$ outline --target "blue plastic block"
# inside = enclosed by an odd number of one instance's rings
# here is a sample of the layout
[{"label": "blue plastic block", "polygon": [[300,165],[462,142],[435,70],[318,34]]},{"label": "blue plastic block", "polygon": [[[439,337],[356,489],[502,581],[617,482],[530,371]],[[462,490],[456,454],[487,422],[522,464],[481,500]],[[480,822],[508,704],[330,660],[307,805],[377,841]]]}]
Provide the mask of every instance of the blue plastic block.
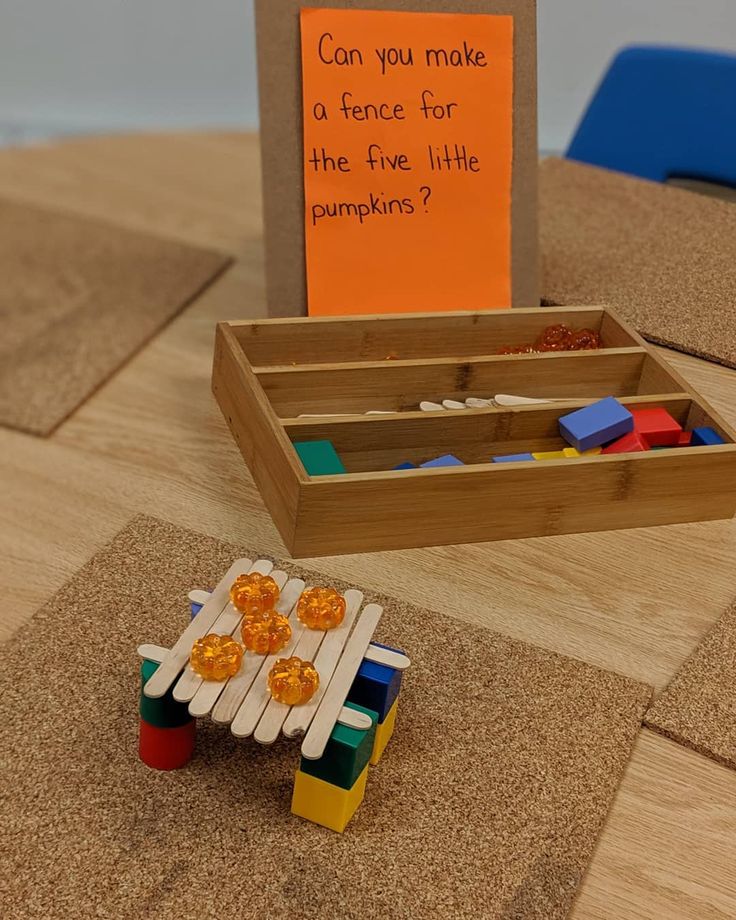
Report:
[{"label": "blue plastic block", "polygon": [[726,442],[716,431],[709,427],[693,428],[690,446],[703,446],[723,444]]},{"label": "blue plastic block", "polygon": [[591,101],[566,154],[567,158],[660,182],[676,177],[699,179],[736,187],[736,54],[660,46],[632,46],[617,55]]},{"label": "blue plastic block", "polygon": [[[347,696],[347,700],[378,713],[378,723],[382,724],[399,694],[402,677],[401,671],[367,660],[363,660]],[[393,651],[401,651],[375,642],[373,644]]]},{"label": "blue plastic block", "polygon": [[416,469],[418,467],[410,462],[405,462],[400,464],[392,469],[396,470]]},{"label": "blue plastic block", "polygon": [[427,468],[444,467],[464,465],[463,462],[453,455],[449,454],[420,464],[421,468]]},{"label": "blue plastic block", "polygon": [[562,437],[578,450],[582,452],[617,439],[632,431],[634,427],[634,417],[615,397],[609,397],[559,418],[559,429]]},{"label": "blue plastic block", "polygon": [[330,440],[319,440],[321,441],[294,442],[294,447],[308,475],[313,476],[340,474],[347,472]]},{"label": "blue plastic block", "polygon": [[193,619],[199,612],[202,608],[203,605],[192,602],[190,602],[191,612],[191,619]]},{"label": "blue plastic block", "polygon": [[531,453],[521,453],[519,454],[492,457],[492,463],[511,462],[533,461],[535,459]]}]

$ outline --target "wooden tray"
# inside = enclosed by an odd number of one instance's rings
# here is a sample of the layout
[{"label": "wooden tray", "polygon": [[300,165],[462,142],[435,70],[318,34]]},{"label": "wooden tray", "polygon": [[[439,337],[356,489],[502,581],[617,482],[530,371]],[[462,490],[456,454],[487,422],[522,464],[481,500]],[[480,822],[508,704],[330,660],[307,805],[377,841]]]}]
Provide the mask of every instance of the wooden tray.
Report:
[{"label": "wooden tray", "polygon": [[[594,531],[733,517],[736,507],[736,433],[641,338],[606,307],[565,307],[467,313],[390,315],[377,317],[290,319],[220,323],[217,327],[212,390],[280,533],[293,558]],[[610,394],[630,407],[663,406],[685,427],[712,426],[728,442],[723,445],[573,459],[491,465],[492,455],[562,449],[558,417]],[[604,347],[594,351],[498,356],[498,347],[533,340],[545,326],[557,322],[599,330]],[[560,400],[552,405],[428,412],[416,411],[420,401],[494,396],[497,392]],[[347,474],[308,477],[291,442],[330,439],[346,467]],[[393,471],[403,461],[419,463],[451,452],[468,464],[460,467]],[[356,413],[338,418],[297,418],[319,414]],[[374,409],[391,414],[364,415]]]}]

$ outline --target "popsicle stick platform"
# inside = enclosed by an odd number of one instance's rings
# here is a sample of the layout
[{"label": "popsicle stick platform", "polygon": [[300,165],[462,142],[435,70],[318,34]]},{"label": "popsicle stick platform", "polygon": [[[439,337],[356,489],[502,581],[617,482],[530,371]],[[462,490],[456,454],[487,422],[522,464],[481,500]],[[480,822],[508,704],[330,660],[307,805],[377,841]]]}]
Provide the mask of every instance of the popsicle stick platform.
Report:
[{"label": "popsicle stick platform", "polygon": [[[346,707],[343,707],[336,721],[340,724],[360,730],[366,730],[370,729],[372,722],[369,716],[357,710]],[[169,650],[164,647],[147,643],[138,646],[137,651],[138,655],[143,659],[159,663],[163,661]]]},{"label": "popsicle stick platform", "polygon": [[[309,759],[321,758],[336,722],[366,731],[372,722],[368,716],[345,706],[346,699],[361,662],[365,659],[400,670],[407,668],[411,662],[406,655],[372,644],[371,640],[382,613],[382,608],[374,603],[363,606],[363,593],[356,589],[345,590],[346,614],[340,626],[327,632],[307,629],[296,617],[296,604],[306,584],[300,579],[289,579],[285,572],[274,570],[271,561],[241,559],[233,564],[213,592],[191,591],[188,598],[204,605],[170,650],[150,643],[137,647],[141,657],[161,664],[144,688],[145,695],[154,698],[162,696],[172,687],[174,698],[181,702],[188,702],[190,715],[198,719],[210,715],[215,723],[230,724],[231,732],[238,737],[253,736],[260,744],[271,744],[282,734],[290,738],[304,737],[301,753]],[[227,681],[205,681],[187,665],[193,642],[210,632],[235,636],[239,634],[242,617],[229,601],[229,588],[239,574],[254,572],[272,576],[279,586],[281,593],[275,609],[289,617],[293,635],[286,647],[277,654],[262,656],[246,651],[239,672]],[[267,685],[269,671],[277,659],[292,655],[313,661],[320,676],[320,685],[312,700],[301,706],[290,707],[272,700]]]}]

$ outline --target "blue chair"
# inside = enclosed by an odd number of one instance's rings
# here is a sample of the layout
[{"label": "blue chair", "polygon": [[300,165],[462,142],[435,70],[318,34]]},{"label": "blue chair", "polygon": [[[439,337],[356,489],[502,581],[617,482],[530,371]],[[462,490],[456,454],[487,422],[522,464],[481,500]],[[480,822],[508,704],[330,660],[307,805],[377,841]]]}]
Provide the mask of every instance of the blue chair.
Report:
[{"label": "blue chair", "polygon": [[566,154],[567,158],[660,182],[677,177],[736,187],[736,55],[656,46],[632,46],[617,55],[589,105]]}]

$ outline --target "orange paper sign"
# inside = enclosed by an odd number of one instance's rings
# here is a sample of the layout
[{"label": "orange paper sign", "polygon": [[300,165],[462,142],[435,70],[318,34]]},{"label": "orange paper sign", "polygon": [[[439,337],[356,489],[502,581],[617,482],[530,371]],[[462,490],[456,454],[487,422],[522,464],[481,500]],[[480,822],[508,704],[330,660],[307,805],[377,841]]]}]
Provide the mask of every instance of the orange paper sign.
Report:
[{"label": "orange paper sign", "polygon": [[511,306],[511,213],[513,70],[513,16],[332,9],[301,9],[306,256],[309,313],[315,315],[484,309]]}]

